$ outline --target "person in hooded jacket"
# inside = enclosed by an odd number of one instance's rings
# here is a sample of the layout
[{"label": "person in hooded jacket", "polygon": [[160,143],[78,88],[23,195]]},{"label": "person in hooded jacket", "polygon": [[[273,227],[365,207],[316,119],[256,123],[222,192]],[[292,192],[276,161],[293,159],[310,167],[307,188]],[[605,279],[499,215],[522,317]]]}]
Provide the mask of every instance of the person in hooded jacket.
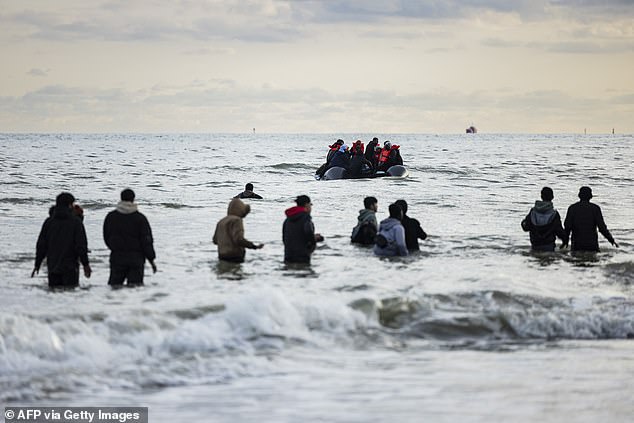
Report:
[{"label": "person in hooded jacket", "polygon": [[347,170],[351,169],[350,168],[350,155],[348,151],[348,146],[344,144],[340,148],[333,157],[330,162],[329,168],[337,167],[341,167]]},{"label": "person in hooded jacket", "polygon": [[[564,229],[567,235],[572,234],[572,251],[581,251],[598,252],[599,248],[597,230],[614,246],[618,248],[619,246],[609,231],[604,221],[601,209],[598,205],[591,203],[590,200],[593,197],[591,187],[584,186],[580,188],[578,195],[580,201],[570,206],[568,209],[564,223]],[[562,248],[568,245],[567,238]]]},{"label": "person in hooded jacket", "polygon": [[290,208],[285,211],[286,218],[283,224],[284,261],[288,263],[304,263],[309,264],[312,252],[315,250],[317,242],[323,241],[323,237],[319,234],[315,232],[313,223],[310,214],[312,210],[312,204],[310,198],[305,195],[301,195],[296,198],[296,206]]},{"label": "person in hooded jacket", "polygon": [[213,239],[213,243],[218,245],[218,255],[220,260],[238,263],[244,262],[246,252],[245,248],[254,249],[259,249],[263,247],[263,244],[256,244],[244,238],[244,233],[243,218],[247,216],[250,211],[250,205],[246,204],[237,198],[233,198],[228,205],[227,215],[217,223]]},{"label": "person in hooded jacket", "polygon": [[157,270],[155,260],[156,256],[153,245],[153,239],[151,227],[146,217],[138,211],[138,206],[135,202],[135,192],[127,187],[120,194],[121,201],[117,204],[116,209],[108,213],[103,223],[103,237],[106,244],[111,251],[110,256],[110,273],[108,284],[117,287],[122,286],[127,279],[128,286],[143,285],[145,260],[149,262],[154,274]]},{"label": "person in hooded jacket", "polygon": [[376,213],[378,210],[378,201],[375,197],[369,196],[364,199],[364,209],[359,211],[358,221],[357,225],[353,228],[351,236],[351,242],[366,245],[374,244],[374,239],[378,231],[378,225],[376,217]]},{"label": "person in hooded jacket", "polygon": [[90,278],[92,272],[89,262],[86,232],[82,221],[75,215],[73,206],[75,199],[71,193],[63,192],[57,196],[55,207],[49,211],[50,216],[45,220],[37,240],[35,263],[31,278],[38,274],[43,260],[47,258],[48,282],[50,288],[73,288],[79,286],[79,261],[82,265],[85,277]]},{"label": "person in hooded jacket", "polygon": [[543,187],[541,191],[541,201],[537,200],[521,224],[523,230],[530,233],[530,237],[531,247],[533,251],[555,251],[556,236],[562,241],[562,245],[567,244],[568,240],[568,236],[563,229],[560,216],[558,212],[553,206],[554,193],[550,187]]},{"label": "person in hooded jacket", "polygon": [[427,234],[422,228],[418,220],[410,217],[407,215],[408,205],[406,201],[401,199],[394,202],[403,210],[403,216],[401,222],[405,231],[405,239],[406,245],[409,251],[417,251],[420,249],[418,239],[424,240],[427,238]]},{"label": "person in hooded jacket", "polygon": [[373,250],[375,255],[382,256],[408,256],[408,250],[405,241],[405,231],[401,222],[403,214],[401,207],[396,204],[390,204],[389,209],[390,217],[381,221]]},{"label": "person in hooded jacket", "polygon": [[336,142],[328,146],[329,148],[326,159],[326,162],[317,169],[315,173],[319,178],[323,177],[325,173],[330,167],[330,163],[335,154],[337,153],[342,145],[344,145],[344,141],[342,139],[338,139]]}]

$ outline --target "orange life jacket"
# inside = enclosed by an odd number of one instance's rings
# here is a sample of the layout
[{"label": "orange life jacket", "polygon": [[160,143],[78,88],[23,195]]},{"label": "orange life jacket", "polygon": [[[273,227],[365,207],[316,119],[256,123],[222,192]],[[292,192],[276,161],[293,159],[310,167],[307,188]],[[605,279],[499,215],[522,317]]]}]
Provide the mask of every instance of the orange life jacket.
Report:
[{"label": "orange life jacket", "polygon": [[391,149],[389,149],[383,148],[380,153],[378,160],[379,164],[381,164],[387,162]]}]

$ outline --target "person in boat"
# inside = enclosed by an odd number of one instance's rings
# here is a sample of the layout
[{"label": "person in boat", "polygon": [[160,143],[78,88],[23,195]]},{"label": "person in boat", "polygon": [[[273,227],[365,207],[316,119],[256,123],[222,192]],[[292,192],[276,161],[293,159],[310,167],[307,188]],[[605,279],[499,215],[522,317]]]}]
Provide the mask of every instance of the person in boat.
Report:
[{"label": "person in boat", "polygon": [[554,193],[550,187],[543,187],[541,191],[541,201],[537,200],[521,224],[522,229],[530,234],[531,249],[534,251],[555,251],[556,236],[561,240],[563,245],[568,243],[568,237],[562,226],[561,218],[558,212],[553,206]]},{"label": "person in boat", "polygon": [[373,162],[373,160],[375,153],[375,147],[379,146],[379,141],[377,137],[374,137],[368,144],[366,147],[365,152],[365,157],[368,161]]},{"label": "person in boat", "polygon": [[351,236],[351,242],[366,245],[374,244],[374,240],[378,230],[378,225],[376,217],[376,213],[378,210],[378,201],[374,196],[369,196],[364,199],[364,209],[359,211],[358,221],[357,225],[353,228]]},{"label": "person in boat", "polygon": [[352,157],[350,163],[350,178],[357,178],[361,177],[365,175],[370,175],[373,171],[373,166],[371,162],[366,159],[364,154],[363,143],[359,140],[353,144],[352,151]]},{"label": "person in boat", "polygon": [[405,231],[405,240],[408,251],[417,251],[420,249],[418,239],[425,240],[427,236],[426,232],[422,228],[417,219],[411,218],[407,215],[408,205],[405,200],[402,199],[395,202],[403,211],[403,217],[401,221]]},{"label": "person in boat", "polygon": [[350,169],[350,156],[348,146],[344,144],[339,149],[332,158],[330,162],[329,168],[337,167],[341,167],[349,171]]},{"label": "person in boat", "polygon": [[344,141],[342,139],[338,139],[336,142],[328,146],[329,148],[326,158],[326,162],[319,167],[315,173],[321,178],[330,167],[330,163],[335,154],[337,153],[342,145],[344,145]]},{"label": "person in boat", "polygon": [[86,232],[82,221],[74,214],[73,207],[75,200],[74,196],[67,192],[63,192],[56,197],[56,204],[52,215],[45,220],[37,240],[35,264],[31,276],[32,277],[39,273],[42,262],[46,257],[48,272],[48,283],[50,288],[73,288],[79,286],[79,263],[81,262],[85,277],[90,278],[92,272],[89,262]]},{"label": "person in boat", "polygon": [[312,203],[309,197],[305,195],[300,195],[295,200],[296,206],[289,208],[285,211],[286,218],[283,224],[284,262],[289,263],[303,263],[310,264],[311,255],[316,248],[316,244],[324,239],[319,233],[315,233],[314,225],[311,217]]},{"label": "person in boat", "polygon": [[[572,234],[572,251],[583,251],[598,252],[599,248],[597,230],[615,247],[619,247],[605,224],[601,209],[598,205],[591,203],[590,200],[593,196],[591,188],[586,186],[580,188],[578,195],[580,201],[571,205],[568,209],[564,223],[564,228],[566,235]],[[562,247],[567,246],[567,241]]]},{"label": "person in boat", "polygon": [[389,141],[385,141],[384,146],[380,153],[378,160],[378,170],[387,171],[391,166],[398,165],[402,165],[403,161],[400,154],[400,145],[394,145]]},{"label": "person in boat", "polygon": [[380,256],[408,256],[408,250],[405,241],[405,231],[401,222],[403,214],[401,208],[396,204],[389,205],[389,213],[390,217],[381,221],[378,233],[375,239],[375,245],[373,249],[374,254]]},{"label": "person in boat", "polygon": [[242,198],[257,199],[262,199],[262,197],[254,192],[254,187],[252,183],[247,183],[245,186],[245,190],[241,193],[232,198],[239,198],[244,199]]},{"label": "person in boat", "polygon": [[250,205],[243,202],[238,198],[233,198],[228,205],[227,215],[217,223],[213,239],[213,243],[218,245],[218,256],[220,260],[236,263],[240,263],[244,262],[246,252],[245,248],[254,249],[259,249],[263,247],[263,244],[256,244],[248,240],[244,236],[244,232],[243,219],[250,213]]}]

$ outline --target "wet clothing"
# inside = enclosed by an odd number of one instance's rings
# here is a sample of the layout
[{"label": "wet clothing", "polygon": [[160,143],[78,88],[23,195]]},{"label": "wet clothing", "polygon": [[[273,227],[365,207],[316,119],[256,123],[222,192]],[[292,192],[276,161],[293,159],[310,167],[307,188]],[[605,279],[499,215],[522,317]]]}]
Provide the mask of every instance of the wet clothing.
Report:
[{"label": "wet clothing", "polygon": [[310,263],[310,257],[316,246],[314,226],[310,214],[306,211],[305,207],[296,206],[290,208],[285,211],[287,217],[283,224],[283,241],[285,249],[285,262],[296,263]]},{"label": "wet clothing", "polygon": [[424,240],[427,238],[427,234],[425,232],[422,228],[418,220],[410,217],[404,214],[401,223],[403,225],[405,233],[405,241],[408,251],[415,251],[420,249],[418,239]]},{"label": "wet clothing", "polygon": [[218,253],[219,259],[234,262],[243,262],[246,252],[246,248],[254,249],[258,247],[253,243],[244,238],[244,233],[243,218],[247,215],[250,210],[250,206],[239,199],[235,198],[229,203],[227,215],[217,223],[213,239],[213,243],[218,245]]},{"label": "wet clothing", "polygon": [[375,212],[369,209],[363,209],[359,211],[358,222],[356,226],[352,229],[351,240],[352,242],[366,245],[374,244],[374,239],[378,231],[378,225]]},{"label": "wet clothing", "polygon": [[153,246],[153,238],[150,225],[146,217],[138,211],[137,203],[129,201],[120,201],[117,205],[116,209],[108,213],[103,225],[103,236],[106,244],[111,251],[110,256],[110,270],[109,285],[122,285],[126,278],[129,285],[143,285],[143,277],[145,260],[153,262],[156,256]]},{"label": "wet clothing", "polygon": [[239,198],[241,199],[246,198],[256,199],[260,199],[264,198],[250,190],[246,190],[241,193],[237,195],[234,197],[232,198]]},{"label": "wet clothing", "polygon": [[408,256],[408,250],[405,241],[405,231],[400,221],[394,218],[388,218],[380,222],[379,231],[376,237],[383,236],[387,242],[385,246],[381,247],[378,242],[375,245],[373,250],[376,255],[383,256]]},{"label": "wet clothing", "polygon": [[330,162],[329,168],[336,167],[341,167],[347,169],[345,170],[349,170],[351,162],[350,161],[350,157],[348,153],[346,152],[337,151]]},{"label": "wet clothing", "polygon": [[571,251],[599,251],[597,228],[602,235],[613,245],[614,239],[607,227],[604,221],[600,207],[598,205],[583,200],[569,206],[564,223],[564,228],[566,235],[572,234],[572,242]]},{"label": "wet clothing", "polygon": [[553,206],[552,201],[542,201],[538,200],[525,218],[521,223],[522,228],[525,232],[529,232],[532,249],[536,251],[554,251],[556,238],[557,236],[565,245],[568,241],[568,236],[563,229],[560,216],[558,212]]},{"label": "wet clothing", "polygon": [[48,280],[50,287],[75,287],[79,285],[79,262],[85,266],[89,265],[87,239],[84,226],[80,219],[74,215],[72,209],[65,207],[56,207],[53,211],[52,216],[46,219],[41,229],[36,246],[35,268],[39,269],[44,259],[47,258]]},{"label": "wet clothing", "polygon": [[364,157],[365,155],[366,160],[373,162],[375,154],[374,148],[379,144],[378,141],[370,141],[366,147]]}]

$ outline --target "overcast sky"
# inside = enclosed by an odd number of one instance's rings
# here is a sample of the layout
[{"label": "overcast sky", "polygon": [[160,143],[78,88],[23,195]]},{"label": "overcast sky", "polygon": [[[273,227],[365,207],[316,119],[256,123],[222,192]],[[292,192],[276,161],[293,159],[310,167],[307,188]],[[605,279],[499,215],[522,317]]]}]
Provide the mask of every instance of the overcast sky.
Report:
[{"label": "overcast sky", "polygon": [[0,89],[0,132],[250,132],[254,127],[260,132],[459,133],[472,123],[482,132],[534,132],[557,133],[582,132],[586,127],[589,133],[634,133],[634,0],[384,0],[324,1],[231,0],[0,0],[0,47],[2,54]]}]

